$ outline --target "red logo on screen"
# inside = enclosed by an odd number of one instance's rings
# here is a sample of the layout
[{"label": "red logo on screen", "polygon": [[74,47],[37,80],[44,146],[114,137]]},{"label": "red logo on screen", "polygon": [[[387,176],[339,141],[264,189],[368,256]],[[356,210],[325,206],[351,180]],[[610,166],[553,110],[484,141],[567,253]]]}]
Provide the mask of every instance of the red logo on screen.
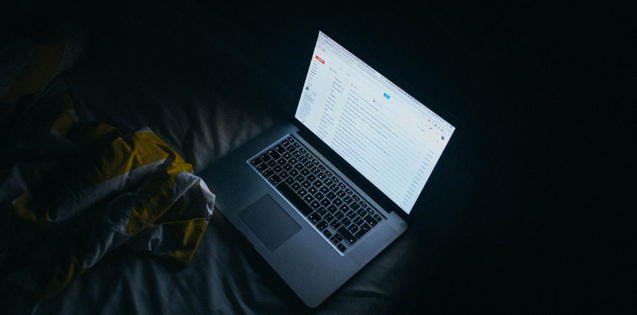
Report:
[{"label": "red logo on screen", "polygon": [[319,57],[317,56],[319,55],[316,55],[316,59],[319,60],[322,64],[326,64],[324,63],[326,62]]}]

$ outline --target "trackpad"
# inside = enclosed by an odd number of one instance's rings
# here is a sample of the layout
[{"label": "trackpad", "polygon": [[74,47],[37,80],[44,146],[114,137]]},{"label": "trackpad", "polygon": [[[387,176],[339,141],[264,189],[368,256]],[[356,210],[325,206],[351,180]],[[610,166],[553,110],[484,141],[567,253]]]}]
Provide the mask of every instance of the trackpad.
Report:
[{"label": "trackpad", "polygon": [[265,195],[237,214],[243,222],[264,245],[271,251],[275,250],[287,240],[297,233],[301,228],[269,195]]}]

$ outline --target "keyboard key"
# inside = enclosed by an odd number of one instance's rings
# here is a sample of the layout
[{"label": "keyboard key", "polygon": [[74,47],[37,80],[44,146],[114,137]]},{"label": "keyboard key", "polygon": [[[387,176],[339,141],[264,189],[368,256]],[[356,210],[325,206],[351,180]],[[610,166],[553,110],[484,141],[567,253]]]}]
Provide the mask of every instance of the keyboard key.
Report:
[{"label": "keyboard key", "polygon": [[298,143],[294,143],[294,145],[296,148],[300,148],[301,147]]},{"label": "keyboard key", "polygon": [[330,178],[334,175],[329,171],[325,171],[326,176],[329,178]]},{"label": "keyboard key", "polygon": [[356,210],[360,208],[360,205],[357,203],[352,203],[351,205],[350,203],[350,208],[354,210]]},{"label": "keyboard key", "polygon": [[281,145],[275,145],[274,148],[274,150],[280,154],[282,154],[286,151],[285,150]]},{"label": "keyboard key", "polygon": [[326,198],[322,200],[321,203],[323,206],[327,207],[331,204],[330,203],[329,199]]},{"label": "keyboard key", "polygon": [[382,221],[382,219],[378,214],[374,214],[373,217],[378,221]]},{"label": "keyboard key", "polygon": [[288,152],[286,152],[282,154],[282,157],[286,159],[286,160],[292,158],[292,155]]},{"label": "keyboard key", "polygon": [[336,192],[337,190],[338,192],[339,188],[337,184],[334,184],[330,186],[330,188],[331,190]]},{"label": "keyboard key", "polygon": [[304,200],[309,204],[310,203],[315,199],[309,194],[308,194],[304,196],[303,199]]},{"label": "keyboard key", "polygon": [[363,209],[359,209],[357,212],[358,215],[362,217],[366,216],[367,214],[367,212]]},{"label": "keyboard key", "polygon": [[302,213],[307,216],[312,213],[312,209],[293,191],[286,183],[282,183],[277,186],[280,193],[287,199]]},{"label": "keyboard key", "polygon": [[283,170],[281,166],[278,165],[274,167],[273,170],[277,173],[281,172]]},{"label": "keyboard key", "polygon": [[349,211],[351,212],[346,213],[346,216],[351,219],[353,219],[358,216],[357,215],[354,211]]},{"label": "keyboard key", "polygon": [[253,166],[256,166],[262,163],[264,161],[260,158],[258,157],[254,159],[251,162]]},{"label": "keyboard key", "polygon": [[286,164],[287,162],[287,160],[283,158],[281,158],[277,160],[277,163],[282,166]]},{"label": "keyboard key", "polygon": [[303,148],[302,147],[299,151],[304,154],[305,154],[308,152]]},{"label": "keyboard key", "polygon": [[315,194],[319,191],[318,190],[316,187],[312,186],[308,188],[308,192],[314,195]]},{"label": "keyboard key", "polygon": [[311,162],[308,162],[304,164],[308,169],[311,169],[316,165],[310,161]]},{"label": "keyboard key", "polygon": [[336,199],[332,200],[332,203],[338,207],[342,204],[342,200],[338,199],[340,198],[334,198]]},{"label": "keyboard key", "polygon": [[317,159],[313,158],[312,161],[315,165],[318,165],[319,163]]},{"label": "keyboard key", "polygon": [[279,173],[279,176],[283,179],[285,179],[289,177],[289,174],[287,172],[283,171]]},{"label": "keyboard key", "polygon": [[303,154],[299,151],[295,151],[293,154],[293,156],[298,158],[299,157]]},{"label": "keyboard key", "polygon": [[324,194],[328,194],[330,192],[328,188],[324,186],[320,188],[319,191]]},{"label": "keyboard key", "polygon": [[361,201],[360,200],[360,199],[357,195],[353,195],[352,198],[357,202]]},{"label": "keyboard key", "polygon": [[347,204],[343,204],[339,207],[339,211],[340,209],[343,213],[347,213],[350,209],[349,206],[345,205]]},{"label": "keyboard key", "polygon": [[342,198],[345,196],[346,196],[346,194],[343,190],[339,190],[336,194],[338,194],[336,195]]},{"label": "keyboard key", "polygon": [[297,163],[298,161],[297,159],[293,158],[289,159],[288,158],[288,162],[293,165]]},{"label": "keyboard key", "polygon": [[378,223],[377,222],[373,217],[370,216],[372,215],[367,215],[364,219],[369,225],[373,227],[374,226]]},{"label": "keyboard key", "polygon": [[324,180],[324,184],[327,186],[329,186],[333,184],[333,181],[332,180],[328,178],[329,179]]},{"label": "keyboard key", "polygon": [[324,216],[324,220],[329,223],[330,222],[335,218],[329,213],[328,213]]},{"label": "keyboard key", "polygon": [[299,183],[295,182],[292,185],[291,183],[291,188],[296,191],[300,189],[298,188],[301,188],[301,185]]},{"label": "keyboard key", "polygon": [[338,220],[333,220],[330,224],[331,227],[336,230],[338,228],[342,225],[341,224]]},{"label": "keyboard key", "polygon": [[256,169],[261,172],[262,172],[268,168],[268,166],[264,163],[261,164],[256,167]]},{"label": "keyboard key", "polygon": [[319,169],[322,171],[325,171],[326,170],[325,166],[321,165],[319,165]]},{"label": "keyboard key", "polygon": [[355,236],[350,233],[345,227],[340,227],[337,231],[349,244],[353,244],[357,240]]},{"label": "keyboard key", "polygon": [[265,177],[269,177],[273,175],[274,173],[275,172],[271,169],[268,169],[264,171],[263,174]]},{"label": "keyboard key", "polygon": [[335,235],[330,239],[332,243],[336,245],[336,244],[340,243],[340,241],[344,238],[338,234]]},{"label": "keyboard key", "polygon": [[295,170],[296,168],[299,172],[300,171],[305,168],[304,167],[303,165],[299,163],[300,164],[296,164],[295,166]]},{"label": "keyboard key", "polygon": [[287,171],[289,171],[293,169],[293,166],[291,164],[287,164],[283,166],[283,169]]},{"label": "keyboard key", "polygon": [[344,204],[349,204],[353,202],[353,199],[350,197],[348,196],[346,197],[342,200],[346,203]]},{"label": "keyboard key", "polygon": [[275,175],[274,175],[270,177],[269,180],[273,185],[275,185],[279,184],[282,180],[279,176]]},{"label": "keyboard key", "polygon": [[310,206],[314,209],[316,209],[320,207],[321,206],[319,202],[317,200],[313,200],[310,204]]},{"label": "keyboard key", "polygon": [[359,203],[363,209],[367,208],[368,207],[366,203],[364,201],[360,201]]},{"label": "keyboard key", "polygon": [[295,177],[299,174],[298,170],[294,169],[293,168],[290,172],[289,170],[289,174],[294,177]]},{"label": "keyboard key", "polygon": [[298,175],[295,179],[297,180],[295,181],[302,182],[305,180],[305,177],[302,175]]},{"label": "keyboard key", "polygon": [[319,180],[318,180],[314,182],[314,186],[318,187],[316,188],[321,188],[323,185],[321,181]]},{"label": "keyboard key", "polygon": [[321,170],[317,167],[315,167],[310,170],[313,174],[318,174],[320,171]]},{"label": "keyboard key", "polygon": [[342,183],[338,183],[338,184],[341,188],[342,189],[346,189],[347,187]]},{"label": "keyboard key", "polygon": [[297,191],[297,194],[302,197],[306,195],[307,193],[307,191],[305,189],[301,188],[301,189]]},{"label": "keyboard key", "polygon": [[273,149],[268,150],[267,152],[274,160],[278,160],[281,157],[280,154]]},{"label": "keyboard key", "polygon": [[353,219],[353,222],[357,225],[359,226],[364,223],[364,220],[357,216],[357,217]]},{"label": "keyboard key", "polygon": [[347,228],[352,234],[356,233],[359,229],[359,227],[355,224],[353,224]]},{"label": "keyboard key", "polygon": [[365,234],[367,232],[372,229],[371,228],[369,225],[365,224],[361,225],[363,226],[360,226],[361,231],[364,231]]},{"label": "keyboard key", "polygon": [[299,156],[299,161],[304,164],[308,161],[307,157],[303,156],[301,156],[300,158]]},{"label": "keyboard key", "polygon": [[282,146],[285,147],[286,147],[290,144],[288,140],[286,139],[287,140],[283,140],[281,143]]},{"label": "keyboard key", "polygon": [[333,213],[337,211],[338,210],[336,206],[332,205],[328,207],[327,206],[327,210],[331,213]]},{"label": "keyboard key", "polygon": [[304,181],[302,184],[302,185],[304,188],[308,188],[312,186],[312,184],[308,181]]},{"label": "keyboard key", "polygon": [[295,182],[295,180],[291,177],[287,177],[289,178],[286,178],[285,182],[289,185],[293,185]]},{"label": "keyboard key", "polygon": [[344,218],[340,221],[343,226],[349,226],[351,224],[351,220],[348,218],[346,217]]},{"label": "keyboard key", "polygon": [[326,221],[322,221],[317,224],[317,228],[320,230],[323,230],[328,227],[328,223]]},{"label": "keyboard key", "polygon": [[332,200],[337,197],[336,196],[334,193],[330,192],[326,194],[326,197],[331,200]]},{"label": "keyboard key", "polygon": [[327,238],[328,236],[328,238],[332,236],[332,233],[328,230],[327,229],[323,231],[323,233]]},{"label": "keyboard key", "polygon": [[343,252],[347,249],[346,248],[343,244],[339,243],[337,246],[338,249],[342,252]]},{"label": "keyboard key", "polygon": [[268,154],[264,153],[263,155],[262,153],[259,157],[265,162],[269,161],[271,158]]},{"label": "keyboard key", "polygon": [[324,196],[322,193],[319,192],[315,194],[314,197],[318,200],[320,201],[321,200],[325,197]]},{"label": "keyboard key", "polygon": [[301,174],[305,176],[307,176],[311,173],[306,169],[302,169],[301,171],[300,169]]},{"label": "keyboard key", "polygon": [[345,191],[348,195],[352,195],[354,193],[348,188],[346,188]]},{"label": "keyboard key", "polygon": [[316,180],[316,176],[315,176],[311,174],[308,176],[307,175],[307,179],[311,182],[314,182]]},{"label": "keyboard key", "polygon": [[318,178],[322,181],[326,178],[326,177],[325,173],[321,172],[317,174],[316,174]]},{"label": "keyboard key", "polygon": [[308,216],[308,218],[312,223],[316,224],[321,221],[321,216],[314,212]]},{"label": "keyboard key", "polygon": [[326,213],[327,215],[327,210],[324,209],[326,208],[322,208],[322,207],[316,210],[316,211],[319,215],[323,217]]},{"label": "keyboard key", "polygon": [[359,238],[360,239],[363,235],[369,231],[369,226],[365,225],[363,226],[367,226],[368,230],[367,228],[366,230],[362,228],[362,225],[361,227],[358,231],[358,232],[355,233],[355,237]]},{"label": "keyboard key", "polygon": [[368,213],[373,215],[375,212],[371,207],[365,210],[368,212]]},{"label": "keyboard key", "polygon": [[277,164],[275,160],[271,160],[267,162],[267,165],[271,167],[273,167],[277,165]]},{"label": "keyboard key", "polygon": [[330,178],[332,179],[332,181],[336,183],[339,183],[339,179],[335,176],[334,176]]},{"label": "keyboard key", "polygon": [[336,211],[338,212],[334,213],[334,215],[339,221],[345,217],[345,215],[340,211]]}]

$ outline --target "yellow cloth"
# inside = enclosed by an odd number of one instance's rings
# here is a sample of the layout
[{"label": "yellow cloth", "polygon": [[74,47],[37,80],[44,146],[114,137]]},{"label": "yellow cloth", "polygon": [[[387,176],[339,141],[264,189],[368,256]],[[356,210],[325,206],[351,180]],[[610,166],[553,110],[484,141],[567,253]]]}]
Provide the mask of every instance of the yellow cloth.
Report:
[{"label": "yellow cloth", "polygon": [[184,265],[190,262],[211,218],[215,198],[201,179],[192,174],[192,167],[147,128],[124,137],[112,126],[95,122],[79,122],[74,112],[72,101],[68,93],[61,93],[42,113],[43,119],[37,122],[48,124],[48,135],[41,138],[50,140],[46,147],[73,148],[68,154],[50,155],[40,152],[30,152],[13,165],[6,166],[8,176],[0,179],[0,186],[7,187],[6,192],[0,194],[0,212],[9,213],[9,220],[0,226],[3,239],[0,244],[0,290],[10,290],[12,279],[21,278],[16,289],[21,290],[34,301],[42,301],[56,294],[84,271],[102,259],[126,247],[134,251],[149,251],[153,254]]}]

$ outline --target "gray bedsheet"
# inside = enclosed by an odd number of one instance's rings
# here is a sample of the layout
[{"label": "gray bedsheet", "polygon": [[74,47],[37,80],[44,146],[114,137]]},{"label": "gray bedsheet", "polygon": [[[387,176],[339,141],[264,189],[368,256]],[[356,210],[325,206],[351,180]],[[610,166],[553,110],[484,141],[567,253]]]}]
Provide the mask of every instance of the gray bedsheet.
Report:
[{"label": "gray bedsheet", "polygon": [[[191,6],[160,2],[150,5],[132,2],[125,7],[96,6],[91,15],[84,17],[88,52],[78,65],[63,75],[79,116],[104,122],[126,132],[146,125],[192,164],[197,173],[269,127],[292,116],[296,103],[293,90],[264,63],[253,58],[259,38],[235,29],[221,17],[195,4]],[[316,312],[330,314],[418,312],[412,308],[420,294],[416,285],[436,268],[436,255],[451,227],[461,213],[462,205],[448,206],[471,181],[456,160],[450,163],[447,183],[440,187],[431,201],[431,211],[423,214],[413,227],[316,310],[308,309],[227,221],[217,210],[190,265],[184,268],[169,266],[149,255],[130,253],[100,263],[83,274],[60,294],[36,307],[34,314],[247,314],[258,313],[295,314]]]}]

